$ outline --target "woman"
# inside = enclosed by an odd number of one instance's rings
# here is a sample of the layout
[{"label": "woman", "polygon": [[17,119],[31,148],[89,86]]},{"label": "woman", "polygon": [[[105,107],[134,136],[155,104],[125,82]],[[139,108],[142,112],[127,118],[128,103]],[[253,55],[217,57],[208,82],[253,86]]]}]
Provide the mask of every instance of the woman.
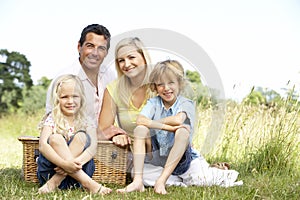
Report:
[{"label": "woman", "polygon": [[[115,52],[115,62],[118,75],[118,79],[108,84],[104,93],[103,104],[98,123],[98,139],[101,140],[105,139],[112,140],[117,146],[124,146],[131,143],[130,137],[133,133],[133,130],[136,126],[135,122],[137,116],[146,102],[148,98],[152,96],[151,91],[149,87],[148,80],[152,69],[150,63],[150,59],[149,55],[140,39],[136,37],[131,38],[126,38],[122,40],[117,44]],[[117,117],[117,123],[114,122]]]},{"label": "woman", "polygon": [[[136,126],[136,118],[146,103],[149,98],[153,97],[153,93],[150,88],[149,83],[149,78],[152,68],[149,55],[143,43],[136,37],[131,38],[126,38],[122,40],[116,45],[115,56],[116,69],[118,73],[118,79],[109,84],[108,85],[104,93],[103,106],[100,115],[98,126],[98,140],[112,140],[117,146],[125,146],[132,143],[131,138],[133,138],[133,131]],[[127,171],[131,173],[132,165],[132,153],[128,153]],[[177,176],[170,176],[167,183],[177,183],[181,181]],[[152,181],[151,170],[149,172],[149,177],[144,176],[145,179]],[[156,168],[155,166],[149,166]]]}]

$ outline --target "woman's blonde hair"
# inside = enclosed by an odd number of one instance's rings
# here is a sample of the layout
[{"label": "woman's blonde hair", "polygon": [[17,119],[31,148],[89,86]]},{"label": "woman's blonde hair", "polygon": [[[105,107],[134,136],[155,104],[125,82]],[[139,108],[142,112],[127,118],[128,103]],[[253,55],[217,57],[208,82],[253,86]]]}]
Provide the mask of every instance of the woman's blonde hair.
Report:
[{"label": "woman's blonde hair", "polygon": [[[54,82],[52,89],[51,96],[51,102],[53,106],[51,113],[55,125],[53,132],[55,133],[59,133],[65,136],[66,136],[70,127],[65,119],[61,109],[60,101],[59,100],[61,92],[61,88],[62,84],[69,82],[73,82],[75,83],[75,87],[74,89],[79,93],[80,97],[80,107],[78,111],[79,112],[75,114],[74,119],[74,132],[81,130],[86,130],[87,123],[86,112],[86,101],[83,84],[78,76],[70,74],[65,74],[67,75],[62,75],[57,78]],[[50,113],[47,113],[46,115],[47,117]],[[46,117],[44,117],[42,121],[44,121]],[[43,124],[40,125],[43,126]]]},{"label": "woman's blonde hair", "polygon": [[132,86],[130,82],[130,78],[124,75],[124,74],[120,68],[118,61],[118,53],[121,48],[129,46],[136,48],[136,50],[143,58],[145,62],[146,68],[145,76],[140,86],[135,86],[134,90],[135,89],[139,87],[145,86],[148,87],[149,85],[149,77],[152,70],[151,61],[149,54],[141,40],[137,37],[128,37],[130,38],[125,38],[118,42],[115,49],[115,65],[119,80],[118,83],[118,87],[119,97],[121,102],[125,103],[125,105],[129,105],[130,100],[131,96],[134,91],[132,91]]},{"label": "woman's blonde hair", "polygon": [[159,62],[155,65],[153,70],[149,78],[150,83],[150,87],[153,92],[155,91],[156,93],[156,86],[157,82],[161,80],[162,75],[167,75],[167,76],[171,74],[176,76],[177,80],[179,84],[179,92],[181,93],[183,90],[186,84],[186,82],[184,78],[184,69],[183,67],[178,61],[174,60],[164,60],[166,61]]}]

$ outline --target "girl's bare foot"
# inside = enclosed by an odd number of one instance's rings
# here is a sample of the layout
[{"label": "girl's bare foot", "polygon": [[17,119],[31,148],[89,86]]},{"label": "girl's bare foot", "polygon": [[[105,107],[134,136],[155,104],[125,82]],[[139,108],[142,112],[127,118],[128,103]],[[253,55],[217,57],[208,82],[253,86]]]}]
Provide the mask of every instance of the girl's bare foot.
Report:
[{"label": "girl's bare foot", "polygon": [[54,184],[49,181],[47,182],[43,185],[43,186],[38,189],[38,193],[40,194],[44,194],[52,192],[57,188],[55,184]]},{"label": "girl's bare foot", "polygon": [[140,192],[144,192],[144,187],[143,182],[137,181],[135,182],[134,180],[133,182],[129,184],[129,185],[122,189],[118,189],[117,192],[120,193],[125,193],[137,191]]},{"label": "girl's bare foot", "polygon": [[112,189],[111,189],[100,184],[99,183],[100,187],[99,190],[98,188],[97,194],[105,195],[111,193],[112,191]]}]

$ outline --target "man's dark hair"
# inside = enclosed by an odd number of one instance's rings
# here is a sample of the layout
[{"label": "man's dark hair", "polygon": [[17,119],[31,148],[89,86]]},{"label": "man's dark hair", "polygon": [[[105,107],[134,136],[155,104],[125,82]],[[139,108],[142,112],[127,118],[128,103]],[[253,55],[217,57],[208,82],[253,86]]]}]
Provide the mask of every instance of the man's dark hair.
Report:
[{"label": "man's dark hair", "polygon": [[79,39],[80,46],[82,46],[86,39],[86,35],[91,32],[96,34],[99,35],[103,35],[104,37],[107,41],[107,51],[110,47],[110,41],[111,37],[110,33],[108,29],[102,25],[96,24],[91,24],[84,28],[81,34],[80,41]]}]

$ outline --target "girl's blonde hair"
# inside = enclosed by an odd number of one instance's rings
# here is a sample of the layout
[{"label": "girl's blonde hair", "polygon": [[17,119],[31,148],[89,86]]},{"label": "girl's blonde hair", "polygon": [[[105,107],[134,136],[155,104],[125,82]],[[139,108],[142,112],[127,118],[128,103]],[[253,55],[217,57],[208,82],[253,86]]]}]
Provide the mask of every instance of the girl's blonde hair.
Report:
[{"label": "girl's blonde hair", "polygon": [[[119,80],[118,83],[118,89],[120,101],[124,103],[125,105],[129,105],[130,100],[131,96],[134,91],[132,91],[133,88],[130,82],[130,78],[124,75],[124,74],[120,68],[118,61],[117,62],[118,57],[118,53],[121,48],[125,47],[130,46],[134,47],[139,54],[141,54],[145,62],[146,68],[145,76],[143,81],[141,85],[139,86],[134,86],[135,88],[133,89],[144,86],[148,87],[149,85],[149,77],[152,70],[151,61],[149,54],[144,45],[138,37],[128,37],[130,38],[125,38],[120,41],[119,42],[116,46],[115,51],[115,65]],[[149,92],[151,92],[150,89]]]},{"label": "girl's blonde hair", "polygon": [[[66,136],[70,127],[65,119],[61,109],[60,101],[59,100],[61,92],[61,88],[62,84],[69,82],[74,82],[75,84],[75,90],[79,93],[80,97],[80,107],[78,111],[79,112],[74,115],[74,132],[81,130],[86,130],[87,123],[86,110],[86,101],[83,84],[78,76],[70,74],[65,74],[67,75],[62,75],[57,78],[54,82],[52,89],[51,96],[51,101],[53,109],[52,109],[51,113],[55,126],[53,132],[54,133],[59,133],[65,136]],[[41,123],[42,123],[50,113],[47,113],[45,117],[43,119]],[[43,126],[43,124],[39,125]]]},{"label": "girl's blonde hair", "polygon": [[178,61],[174,60],[164,60],[166,61],[159,62],[155,65],[153,70],[149,78],[151,91],[156,92],[156,86],[157,82],[161,80],[162,75],[167,75],[167,76],[171,74],[176,76],[177,80],[179,84],[179,92],[181,93],[183,90],[186,84],[186,82],[184,78],[184,69],[183,67]]}]

